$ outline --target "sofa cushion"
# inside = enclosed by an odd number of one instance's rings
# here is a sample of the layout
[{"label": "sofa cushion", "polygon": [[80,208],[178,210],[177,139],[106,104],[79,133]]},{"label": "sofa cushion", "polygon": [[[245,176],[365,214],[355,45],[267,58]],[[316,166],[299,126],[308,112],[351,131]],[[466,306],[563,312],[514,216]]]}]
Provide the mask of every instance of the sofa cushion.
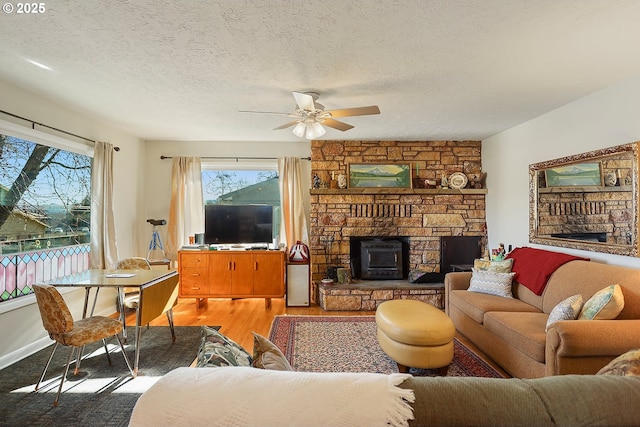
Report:
[{"label": "sofa cushion", "polygon": [[493,312],[487,312],[484,318],[484,325],[488,330],[508,343],[512,347],[541,363],[545,363],[545,348],[546,338],[545,327],[548,316],[544,313],[539,312],[535,313]]},{"label": "sofa cushion", "polygon": [[585,302],[579,316],[579,320],[610,320],[615,319],[622,310],[624,306],[624,299],[621,288],[617,283],[616,285],[611,285],[597,292]]},{"label": "sofa cushion", "polygon": [[567,298],[559,303],[554,307],[549,315],[546,325],[545,332],[554,323],[561,320],[576,320],[580,313],[583,303],[582,295],[578,294]]},{"label": "sofa cushion", "polygon": [[513,298],[512,291],[512,285],[514,273],[501,273],[479,270],[474,267],[472,270],[472,275],[468,291],[489,294],[509,298]]},{"label": "sofa cushion", "polygon": [[293,369],[281,350],[273,343],[266,338],[254,332],[253,333],[254,338],[253,359],[252,367],[253,366],[257,368],[265,369],[289,371],[293,371]]},{"label": "sofa cushion", "polygon": [[201,342],[198,352],[197,363],[197,367],[246,366],[251,366],[252,362],[252,358],[250,354],[239,345],[215,329],[207,326],[202,326],[201,331]]},{"label": "sofa cushion", "polygon": [[613,360],[600,370],[596,375],[611,375],[634,376],[640,376],[640,349],[635,349],[627,352]]},{"label": "sofa cushion", "polygon": [[459,310],[471,318],[478,323],[482,324],[486,312],[493,311],[526,312],[541,312],[537,308],[517,299],[510,299],[488,294],[472,292],[465,290],[452,290],[449,294],[449,307],[454,306]]}]

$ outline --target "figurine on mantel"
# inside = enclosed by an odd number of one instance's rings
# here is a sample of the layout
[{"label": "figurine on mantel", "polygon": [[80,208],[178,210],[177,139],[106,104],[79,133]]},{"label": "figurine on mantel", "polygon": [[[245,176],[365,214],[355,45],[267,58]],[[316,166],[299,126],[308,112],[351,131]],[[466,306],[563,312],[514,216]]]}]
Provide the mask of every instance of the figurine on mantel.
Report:
[{"label": "figurine on mantel", "polygon": [[315,189],[319,189],[321,185],[321,181],[318,175],[316,174],[314,174],[313,179],[313,188]]},{"label": "figurine on mantel", "polygon": [[339,174],[338,177],[338,187],[341,189],[346,189],[347,187],[347,179],[345,174]]},{"label": "figurine on mantel", "polygon": [[445,189],[448,188],[448,184],[447,177],[445,173],[442,173],[441,178],[441,188]]}]

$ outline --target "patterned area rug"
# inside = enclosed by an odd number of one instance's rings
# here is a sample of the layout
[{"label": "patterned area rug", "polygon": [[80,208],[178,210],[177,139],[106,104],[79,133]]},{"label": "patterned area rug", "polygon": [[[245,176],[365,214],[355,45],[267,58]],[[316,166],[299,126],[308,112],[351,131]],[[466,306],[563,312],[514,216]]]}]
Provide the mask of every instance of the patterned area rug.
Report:
[{"label": "patterned area rug", "polygon": [[[269,339],[281,349],[295,370],[314,372],[371,372],[388,374],[398,372],[396,363],[384,353],[377,342],[375,316],[276,316],[271,327]],[[505,377],[488,364],[484,360],[458,340],[454,338],[454,359],[448,370],[448,376],[465,376],[495,378]],[[411,373],[415,376],[437,376],[436,370],[417,369],[412,368]]]}]

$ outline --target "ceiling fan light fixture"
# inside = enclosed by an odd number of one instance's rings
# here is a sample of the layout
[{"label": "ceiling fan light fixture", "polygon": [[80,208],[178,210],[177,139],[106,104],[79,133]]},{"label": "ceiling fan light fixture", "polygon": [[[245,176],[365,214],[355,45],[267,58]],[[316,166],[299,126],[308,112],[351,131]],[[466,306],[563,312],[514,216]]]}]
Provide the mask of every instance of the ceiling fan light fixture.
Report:
[{"label": "ceiling fan light fixture", "polygon": [[326,129],[318,122],[313,122],[315,123],[308,125],[313,129],[314,133],[314,138],[317,137],[323,136],[326,132]]},{"label": "ceiling fan light fixture", "polygon": [[298,137],[302,137],[305,135],[306,125],[304,122],[298,122],[295,126],[292,131],[294,135],[296,135]]}]

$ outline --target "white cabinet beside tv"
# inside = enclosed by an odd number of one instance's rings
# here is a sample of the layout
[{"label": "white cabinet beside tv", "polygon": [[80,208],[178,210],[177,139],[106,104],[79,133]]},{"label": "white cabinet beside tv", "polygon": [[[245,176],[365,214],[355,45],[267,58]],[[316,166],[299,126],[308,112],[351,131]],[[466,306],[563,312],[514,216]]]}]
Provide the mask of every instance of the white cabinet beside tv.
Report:
[{"label": "white cabinet beside tv", "polygon": [[294,262],[290,261],[287,265],[287,279],[286,306],[310,306],[310,266],[308,262]]}]

